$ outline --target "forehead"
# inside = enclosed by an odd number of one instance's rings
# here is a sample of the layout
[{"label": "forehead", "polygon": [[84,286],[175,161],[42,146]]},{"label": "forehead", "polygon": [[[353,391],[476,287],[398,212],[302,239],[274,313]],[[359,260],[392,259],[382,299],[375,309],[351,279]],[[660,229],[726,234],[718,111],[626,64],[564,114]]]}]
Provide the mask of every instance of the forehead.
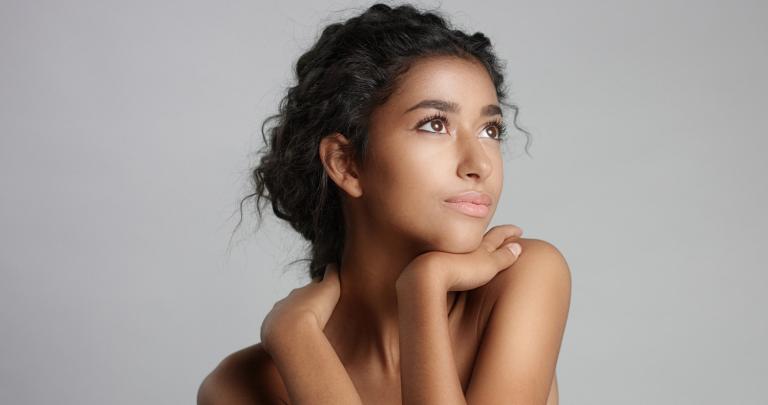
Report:
[{"label": "forehead", "polygon": [[399,108],[404,104],[410,105],[423,99],[428,98],[456,101],[462,107],[462,114],[469,106],[492,104],[498,103],[496,91],[491,78],[485,68],[480,62],[451,56],[435,56],[417,60],[399,80],[398,87],[386,104],[396,104]]}]

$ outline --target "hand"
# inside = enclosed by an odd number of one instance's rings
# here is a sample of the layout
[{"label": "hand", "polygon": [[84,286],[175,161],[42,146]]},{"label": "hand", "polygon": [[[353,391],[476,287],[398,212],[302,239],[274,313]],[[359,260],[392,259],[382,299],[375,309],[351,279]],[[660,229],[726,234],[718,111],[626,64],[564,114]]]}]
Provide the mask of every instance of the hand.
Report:
[{"label": "hand", "polygon": [[[513,242],[522,235],[522,229],[514,225],[499,225],[492,228],[484,235],[479,247],[472,252],[458,254],[439,251],[431,251],[418,256],[405,268],[398,279],[398,285],[409,283],[408,278],[413,277],[430,277],[429,283],[438,282],[446,291],[462,291],[474,289],[487,283],[500,272],[510,267],[517,259],[522,250],[520,244]],[[516,246],[520,248],[517,254],[511,250],[509,246]]]},{"label": "hand", "polygon": [[262,323],[261,330],[261,341],[266,349],[273,340],[275,332],[281,331],[298,324],[302,321],[308,319],[317,325],[322,332],[339,300],[341,290],[338,275],[338,267],[335,263],[327,264],[323,280],[314,280],[302,287],[293,289],[286,297],[275,303],[272,309],[267,315]]}]

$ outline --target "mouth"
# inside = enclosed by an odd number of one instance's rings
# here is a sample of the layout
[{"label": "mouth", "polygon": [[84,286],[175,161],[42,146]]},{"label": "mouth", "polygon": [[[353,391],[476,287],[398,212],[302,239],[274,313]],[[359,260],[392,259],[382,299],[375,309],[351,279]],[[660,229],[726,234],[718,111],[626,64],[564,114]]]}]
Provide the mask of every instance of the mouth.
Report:
[{"label": "mouth", "polygon": [[485,204],[477,204],[470,202],[463,201],[461,202],[452,202],[444,201],[445,205],[454,210],[469,216],[477,218],[482,218],[487,217],[490,211],[490,206]]}]

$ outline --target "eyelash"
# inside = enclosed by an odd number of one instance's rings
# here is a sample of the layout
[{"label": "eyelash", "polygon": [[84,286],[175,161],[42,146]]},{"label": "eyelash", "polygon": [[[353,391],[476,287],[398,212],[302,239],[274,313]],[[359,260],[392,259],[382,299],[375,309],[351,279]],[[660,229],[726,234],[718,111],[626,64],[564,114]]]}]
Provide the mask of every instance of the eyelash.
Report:
[{"label": "eyelash", "polygon": [[[490,138],[500,142],[502,140],[506,138],[507,126],[500,120],[491,120],[485,123],[484,130],[490,126],[496,126],[498,130],[498,136],[495,138]],[[447,115],[446,117],[444,114],[439,113],[435,113],[421,120],[416,126],[417,129],[424,125],[424,124],[429,123],[435,120],[441,120],[446,127],[448,123]],[[436,133],[431,131],[425,131],[429,132]]]}]

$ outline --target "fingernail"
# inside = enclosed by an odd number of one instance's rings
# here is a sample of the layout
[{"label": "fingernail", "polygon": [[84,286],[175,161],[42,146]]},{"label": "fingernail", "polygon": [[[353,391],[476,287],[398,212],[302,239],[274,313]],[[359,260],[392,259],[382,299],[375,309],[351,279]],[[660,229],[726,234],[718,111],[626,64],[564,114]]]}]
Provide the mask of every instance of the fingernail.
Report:
[{"label": "fingernail", "polygon": [[519,255],[521,252],[522,248],[520,244],[516,243],[511,243],[505,246],[510,249],[515,255],[515,256],[519,256]]}]

